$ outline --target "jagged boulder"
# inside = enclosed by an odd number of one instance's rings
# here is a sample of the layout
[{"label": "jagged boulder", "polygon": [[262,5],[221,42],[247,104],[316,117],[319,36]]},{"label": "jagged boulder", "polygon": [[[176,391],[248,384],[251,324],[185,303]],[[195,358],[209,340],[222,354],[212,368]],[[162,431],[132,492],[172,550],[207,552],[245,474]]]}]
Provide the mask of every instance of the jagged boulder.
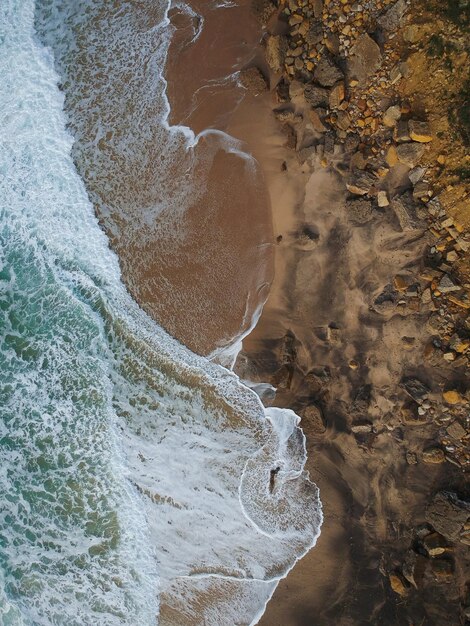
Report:
[{"label": "jagged boulder", "polygon": [[251,67],[240,71],[239,78],[240,81],[243,86],[254,95],[258,95],[262,93],[267,90],[267,84],[266,80],[263,75],[259,69],[255,67]]},{"label": "jagged boulder", "polygon": [[368,34],[364,33],[358,38],[356,43],[351,50],[351,54],[347,62],[347,72],[349,79],[354,79],[358,81],[360,85],[365,85],[368,79],[380,66],[382,59],[382,55],[378,45]]},{"label": "jagged boulder", "polygon": [[344,78],[344,74],[336,65],[332,57],[325,54],[321,59],[315,69],[313,76],[315,81],[324,87],[331,87]]}]

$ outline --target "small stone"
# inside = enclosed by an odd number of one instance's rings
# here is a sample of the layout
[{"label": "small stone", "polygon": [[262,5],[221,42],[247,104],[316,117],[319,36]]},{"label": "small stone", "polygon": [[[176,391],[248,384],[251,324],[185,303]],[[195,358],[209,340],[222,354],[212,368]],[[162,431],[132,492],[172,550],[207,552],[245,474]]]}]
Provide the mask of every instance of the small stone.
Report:
[{"label": "small stone", "polygon": [[398,161],[406,165],[411,168],[415,167],[423,155],[425,150],[424,146],[420,144],[416,143],[404,143],[399,145],[396,149]]},{"label": "small stone", "polygon": [[453,250],[452,250],[448,252],[446,256],[446,260],[451,263],[452,263],[458,260],[459,259],[459,255]]},{"label": "small stone", "polygon": [[387,152],[385,159],[387,164],[391,167],[395,166],[398,162],[398,158],[396,148],[395,146],[390,146]]},{"label": "small stone", "polygon": [[408,124],[410,138],[414,141],[422,143],[427,143],[432,141],[433,137],[429,128],[428,124],[425,122],[410,120]]},{"label": "small stone", "polygon": [[423,177],[426,172],[426,168],[425,168],[418,166],[409,171],[408,173],[408,177],[410,181],[413,185],[416,185]]},{"label": "small stone", "polygon": [[293,14],[289,19],[289,24],[290,26],[294,26],[301,23],[303,21],[303,17],[302,16],[298,14]]},{"label": "small stone", "polygon": [[363,33],[357,40],[354,46],[352,47],[350,56],[347,61],[347,73],[350,78],[350,83],[351,87],[353,79],[356,84],[366,84],[368,79],[380,66],[382,58],[382,54],[378,45],[367,33]]},{"label": "small stone", "polygon": [[363,421],[359,421],[355,423],[351,426],[351,431],[355,434],[367,434],[372,432],[373,427],[371,423],[365,420]]},{"label": "small stone", "polygon": [[431,290],[428,288],[424,290],[421,297],[421,302],[422,300],[423,304],[427,304],[431,303],[432,299]]},{"label": "small stone", "polygon": [[377,197],[378,206],[381,207],[386,207],[390,205],[390,203],[387,196],[387,192],[382,190],[378,192]]},{"label": "small stone", "polygon": [[438,286],[438,290],[442,293],[448,293],[458,291],[462,290],[461,289],[461,287],[455,284],[446,273],[441,279]]},{"label": "small stone", "polygon": [[397,574],[390,574],[389,577],[390,585],[393,591],[397,594],[401,596],[407,595],[408,591],[403,579]]},{"label": "small stone", "polygon": [[388,127],[394,127],[397,123],[401,116],[400,106],[395,105],[388,108],[385,112],[383,116],[383,120],[384,124]]},{"label": "small stone", "polygon": [[463,402],[462,396],[460,394],[457,390],[449,390],[442,393],[444,401],[448,404],[453,405],[459,404]]},{"label": "small stone", "polygon": [[334,85],[329,95],[329,106],[334,109],[339,107],[339,106],[344,99],[345,95],[345,89],[344,82],[342,81]]},{"label": "small stone", "polygon": [[424,462],[430,464],[440,464],[445,461],[445,457],[444,453],[442,449],[435,447],[425,449],[422,456]]},{"label": "small stone", "polygon": [[359,366],[358,362],[354,359],[351,359],[348,364],[349,368],[353,370],[356,370]]},{"label": "small stone", "polygon": [[342,130],[347,130],[351,124],[351,120],[349,114],[345,111],[339,111],[336,123],[337,127],[341,129]]}]

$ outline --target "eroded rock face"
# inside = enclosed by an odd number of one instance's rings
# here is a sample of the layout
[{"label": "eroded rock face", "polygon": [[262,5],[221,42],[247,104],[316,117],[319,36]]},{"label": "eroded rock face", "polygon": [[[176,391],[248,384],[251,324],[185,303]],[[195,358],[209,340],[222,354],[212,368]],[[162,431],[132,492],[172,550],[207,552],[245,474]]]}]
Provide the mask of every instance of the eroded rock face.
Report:
[{"label": "eroded rock face", "polygon": [[435,530],[448,539],[455,541],[459,540],[461,529],[470,517],[470,503],[459,499],[455,493],[447,492],[438,492],[426,509],[425,517],[426,521],[432,525]]},{"label": "eroded rock face", "polygon": [[381,63],[382,57],[380,49],[378,45],[368,34],[364,33],[358,39],[352,50],[347,63],[347,73],[350,79],[356,79],[360,85],[364,85],[369,77],[378,69]]}]

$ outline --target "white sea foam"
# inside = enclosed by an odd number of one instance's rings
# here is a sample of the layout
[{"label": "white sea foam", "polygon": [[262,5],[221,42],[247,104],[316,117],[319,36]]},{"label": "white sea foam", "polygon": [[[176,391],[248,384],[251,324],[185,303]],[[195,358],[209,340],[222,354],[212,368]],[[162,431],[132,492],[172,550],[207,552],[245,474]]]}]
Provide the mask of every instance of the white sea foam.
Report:
[{"label": "white sea foam", "polygon": [[[258,398],[229,371],[189,352],[164,332],[132,301],[121,283],[118,260],[109,248],[71,158],[72,138],[65,130],[66,122],[51,53],[37,42],[33,29],[33,2],[28,0],[4,0],[0,5],[0,127],[0,198],[1,202],[0,257],[1,368],[0,473],[1,490],[0,531],[4,547],[0,556],[0,624],[37,626],[153,625],[157,614],[164,626],[255,624],[278,581],[316,541],[322,518],[317,489],[303,472],[306,445],[296,417],[291,411],[264,410]],[[270,471],[279,468],[273,487]]]}]

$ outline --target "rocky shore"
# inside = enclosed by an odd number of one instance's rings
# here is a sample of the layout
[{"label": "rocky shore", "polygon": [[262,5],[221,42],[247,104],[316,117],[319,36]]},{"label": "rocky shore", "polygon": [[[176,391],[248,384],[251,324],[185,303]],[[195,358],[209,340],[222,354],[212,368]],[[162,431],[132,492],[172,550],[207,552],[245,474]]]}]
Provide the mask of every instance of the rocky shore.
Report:
[{"label": "rocky shore", "polygon": [[470,541],[470,493],[468,486],[470,423],[470,178],[468,98],[469,20],[468,3],[373,0],[284,0],[253,3],[263,29],[264,60],[256,59],[240,73],[240,80],[253,98],[266,98],[284,139],[277,165],[286,189],[296,183],[289,206],[274,212],[277,269],[273,288],[258,325],[245,341],[235,369],[243,379],[273,384],[263,397],[266,404],[288,406],[300,413],[309,449],[309,471],[321,490],[325,511],[324,527],[317,547],[282,581],[261,622],[264,626],[390,624],[430,625],[470,623],[469,547]]}]

